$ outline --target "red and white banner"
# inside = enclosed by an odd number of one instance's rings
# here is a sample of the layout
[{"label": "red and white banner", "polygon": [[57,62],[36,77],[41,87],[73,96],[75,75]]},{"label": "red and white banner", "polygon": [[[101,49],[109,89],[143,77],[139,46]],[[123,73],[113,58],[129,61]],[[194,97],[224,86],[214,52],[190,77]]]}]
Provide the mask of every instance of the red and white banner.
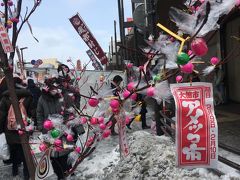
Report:
[{"label": "red and white banner", "polygon": [[4,50],[5,53],[10,53],[14,51],[10,40],[7,32],[4,26],[0,23],[0,41]]},{"label": "red and white banner", "polygon": [[119,145],[121,153],[122,154],[120,155],[125,157],[129,155],[129,147],[127,141],[126,130],[126,126],[125,115],[122,113],[118,113],[120,114],[115,116],[115,117],[117,121],[119,134]]},{"label": "red and white banner", "polygon": [[93,52],[96,56],[101,62],[102,65],[106,64],[108,61],[108,60],[104,52],[95,38],[79,14],[76,14],[76,15],[72,17],[69,19],[75,29],[84,41]]},{"label": "red and white banner", "polygon": [[189,83],[171,84],[171,90],[175,100],[176,108],[176,135],[177,157],[177,166],[181,167],[192,168],[198,167],[215,168],[217,167],[218,157],[218,131],[216,118],[214,113],[213,96],[213,91],[211,83],[202,83],[198,82],[191,85],[191,87]]}]

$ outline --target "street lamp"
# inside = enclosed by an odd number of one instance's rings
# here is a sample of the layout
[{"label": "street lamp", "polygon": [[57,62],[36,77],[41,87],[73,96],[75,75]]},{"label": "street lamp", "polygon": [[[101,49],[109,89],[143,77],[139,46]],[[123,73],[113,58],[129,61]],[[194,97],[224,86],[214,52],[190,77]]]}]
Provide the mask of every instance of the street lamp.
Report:
[{"label": "street lamp", "polygon": [[[24,48],[20,48],[21,54],[21,58],[18,60],[21,60],[20,64],[22,64],[22,70],[24,73],[24,66],[25,66],[23,58],[23,50],[29,48],[27,47],[22,47]],[[25,75],[23,74],[24,79],[25,77]]]},{"label": "street lamp", "polygon": [[21,60],[24,65],[23,53],[23,50],[28,49],[28,47],[22,47],[24,48],[20,48],[21,54]]}]

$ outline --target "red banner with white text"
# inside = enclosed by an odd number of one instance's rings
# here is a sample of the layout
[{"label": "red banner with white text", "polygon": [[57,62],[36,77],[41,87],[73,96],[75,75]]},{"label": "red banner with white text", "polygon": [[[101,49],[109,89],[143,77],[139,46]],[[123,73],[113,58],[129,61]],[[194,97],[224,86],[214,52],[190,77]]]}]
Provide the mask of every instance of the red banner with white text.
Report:
[{"label": "red banner with white text", "polygon": [[176,108],[176,134],[177,156],[177,166],[181,167],[192,168],[198,167],[215,168],[217,167],[218,155],[218,131],[216,118],[214,112],[213,97],[213,93],[212,84],[208,83],[202,83],[198,82],[191,85],[189,83],[171,84],[171,90],[175,100]]},{"label": "red banner with white text", "polygon": [[104,52],[95,38],[83,20],[79,14],[76,14],[76,15],[72,17],[69,19],[75,29],[84,41],[93,52],[96,56],[101,62],[102,65],[106,64],[108,61],[108,60]]}]

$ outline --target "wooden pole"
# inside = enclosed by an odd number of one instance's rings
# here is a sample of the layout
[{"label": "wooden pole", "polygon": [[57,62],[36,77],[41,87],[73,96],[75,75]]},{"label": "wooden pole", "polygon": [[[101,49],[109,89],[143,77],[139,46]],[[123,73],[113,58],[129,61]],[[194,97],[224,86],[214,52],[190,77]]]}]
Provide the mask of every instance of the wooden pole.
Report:
[{"label": "wooden pole", "polygon": [[[8,59],[7,54],[4,53],[2,46],[0,46],[0,55],[1,63],[5,76],[9,93],[9,98],[10,96],[11,101],[14,111],[17,123],[20,124],[21,129],[25,129],[24,122],[23,124],[21,112],[19,108],[19,104],[17,96],[15,90],[14,81],[12,71],[9,67],[8,63]],[[24,154],[25,159],[29,173],[31,179],[33,180],[35,179],[35,175],[36,163],[33,158],[31,153],[31,149],[29,143],[28,138],[26,134],[24,134],[20,136],[20,139]]]}]

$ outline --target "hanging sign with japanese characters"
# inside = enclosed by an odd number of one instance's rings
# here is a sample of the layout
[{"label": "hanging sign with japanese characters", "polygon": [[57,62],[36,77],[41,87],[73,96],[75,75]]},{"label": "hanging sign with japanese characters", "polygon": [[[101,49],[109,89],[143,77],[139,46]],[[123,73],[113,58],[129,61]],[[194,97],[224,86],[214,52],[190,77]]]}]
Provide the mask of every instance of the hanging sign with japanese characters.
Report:
[{"label": "hanging sign with japanese characters", "polygon": [[99,63],[94,55],[91,50],[87,50],[86,52],[90,59],[91,59],[93,67],[96,69],[94,70],[103,70],[103,69],[100,63]]},{"label": "hanging sign with japanese characters", "polygon": [[10,53],[14,51],[10,40],[7,32],[5,28],[2,24],[1,22],[0,25],[0,41],[2,46],[5,53]]},{"label": "hanging sign with japanese characters", "polygon": [[93,52],[100,61],[102,65],[106,64],[108,61],[108,60],[104,52],[95,38],[83,20],[79,14],[77,14],[69,19],[75,29],[84,41]]},{"label": "hanging sign with japanese characters", "polygon": [[177,166],[181,167],[192,168],[198,167],[215,168],[217,167],[218,155],[218,131],[216,119],[214,112],[213,97],[213,91],[211,83],[202,83],[198,82],[191,85],[189,83],[171,84],[171,90],[175,100],[176,106],[176,134],[177,156]]}]

